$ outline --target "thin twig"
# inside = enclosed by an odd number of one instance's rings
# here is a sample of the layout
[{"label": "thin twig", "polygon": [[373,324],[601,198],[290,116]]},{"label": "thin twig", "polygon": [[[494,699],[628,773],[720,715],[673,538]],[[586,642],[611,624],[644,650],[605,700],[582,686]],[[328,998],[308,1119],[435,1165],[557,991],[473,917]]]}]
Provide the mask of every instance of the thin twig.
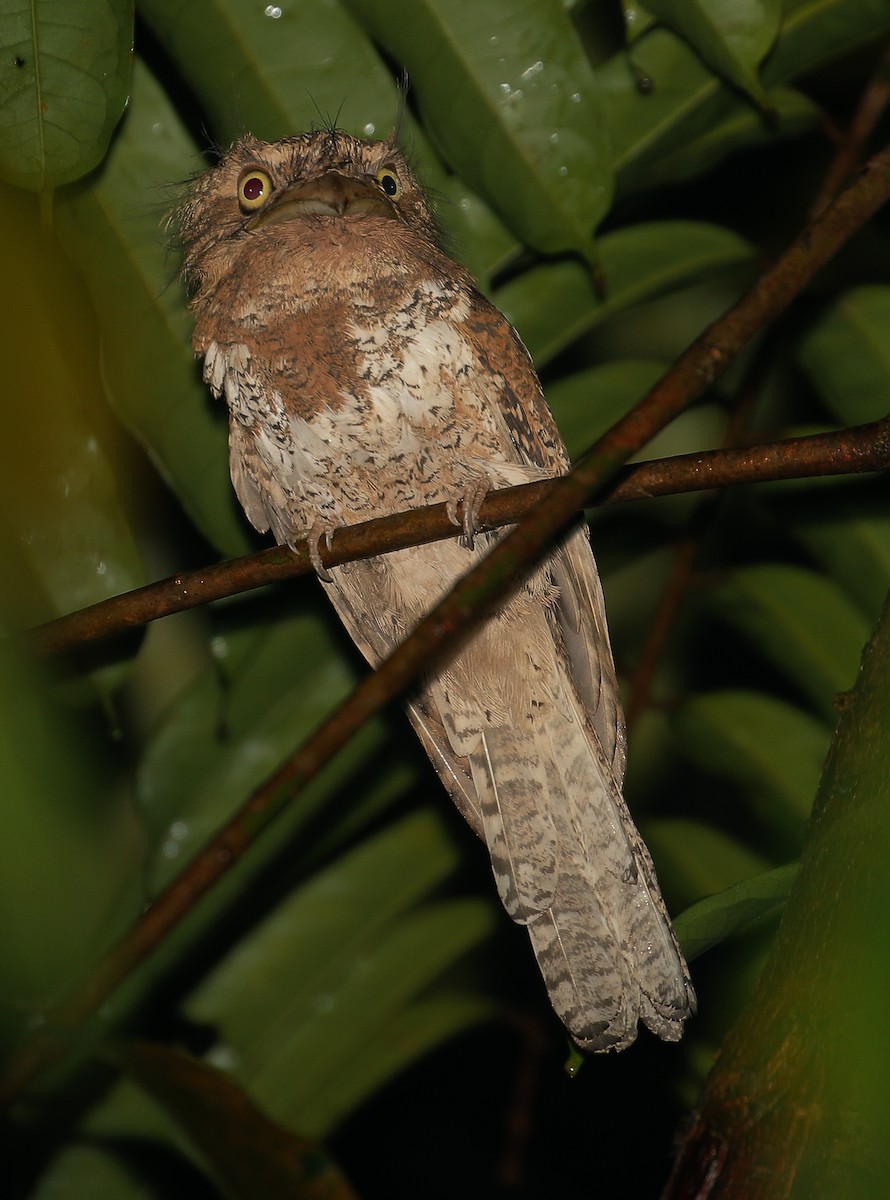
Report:
[{"label": "thin twig", "polygon": [[[0,1103],[8,1103],[24,1089],[42,1069],[65,1054],[68,1035],[84,1023],[236,861],[313,776],[378,711],[431,666],[443,649],[510,590],[582,508],[614,477],[617,470],[724,370],[753,335],[783,312],[816,273],[890,196],[890,145],[872,160],[859,179],[793,243],[741,300],[702,335],[630,414],[617,423],[569,475],[553,483],[546,504],[538,507],[498,543],[484,561],[468,573],[378,669],[364,677],[351,694],[281,769],[260,786],[236,815],[189,864],[110,951],[89,980],[67,1003],[48,1015],[46,1025],[24,1043],[10,1063],[0,1091]],[[886,451],[887,429],[882,426],[878,435]]]},{"label": "thin twig", "polygon": [[[880,422],[835,432],[736,449],[707,451],[643,463],[620,471],[615,485],[602,500],[612,505],[644,498],[786,479],[881,470],[887,467],[886,432]],[[143,625],[152,620],[312,571],[305,542],[292,551],[280,546],[172,577],[97,603],[18,635],[24,649],[46,655],[74,649]],[[456,535],[442,503],[342,528],[335,533],[330,551],[322,540],[320,551],[326,568]],[[555,484],[548,480],[490,492],[479,517],[484,528],[494,528],[520,520],[543,503]]]},{"label": "thin twig", "polygon": [[[694,570],[705,535],[723,496],[699,498],[694,514],[687,524],[690,531],[674,549],[672,565],[658,601],[638,658],[628,682],[628,699],[625,708],[626,733],[629,740],[637,721],[650,706],[655,677],[694,575]],[[729,450],[743,446],[749,439],[748,428],[766,377],[772,342],[775,338],[775,327],[761,341],[747,369],[739,400],[733,407],[721,444],[722,449]],[[706,512],[708,520],[701,519]]]},{"label": "thin twig", "polygon": [[810,214],[812,218],[821,213],[847,181],[860,162],[868,140],[890,101],[890,46],[882,54],[878,67],[861,96],[848,130],[840,134],[838,149],[829,166]]}]

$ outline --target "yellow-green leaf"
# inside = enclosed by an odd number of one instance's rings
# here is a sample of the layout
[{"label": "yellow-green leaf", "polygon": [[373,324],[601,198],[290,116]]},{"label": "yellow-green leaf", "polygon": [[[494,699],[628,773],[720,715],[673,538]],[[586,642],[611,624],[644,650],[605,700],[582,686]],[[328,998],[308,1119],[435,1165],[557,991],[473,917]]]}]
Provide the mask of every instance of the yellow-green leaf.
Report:
[{"label": "yellow-green leaf", "polygon": [[233,555],[249,548],[245,522],[236,509],[227,468],[227,423],[222,406],[213,406],[191,349],[191,323],[184,290],[176,278],[177,263],[164,244],[163,217],[176,196],[175,186],[201,166],[201,158],[167,96],[145,66],[137,61],[134,72],[132,105],[101,172],[88,183],[79,184],[58,199],[57,216],[58,235],[84,275],[101,323],[104,381],[114,407],[129,428],[143,444],[200,530],[220,549]]}]

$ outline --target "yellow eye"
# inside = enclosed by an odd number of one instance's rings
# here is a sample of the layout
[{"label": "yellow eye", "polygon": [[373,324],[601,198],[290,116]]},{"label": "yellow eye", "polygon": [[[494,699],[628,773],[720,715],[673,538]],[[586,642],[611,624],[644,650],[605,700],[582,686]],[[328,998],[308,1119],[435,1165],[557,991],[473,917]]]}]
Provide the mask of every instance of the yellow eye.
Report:
[{"label": "yellow eye", "polygon": [[243,172],[238,182],[238,198],[242,212],[254,212],[265,204],[272,192],[273,188],[272,180],[267,172],[255,167],[250,167]]},{"label": "yellow eye", "polygon": [[385,167],[377,172],[375,177],[383,192],[392,200],[396,200],[401,196],[403,189],[402,185],[396,173],[391,168]]}]

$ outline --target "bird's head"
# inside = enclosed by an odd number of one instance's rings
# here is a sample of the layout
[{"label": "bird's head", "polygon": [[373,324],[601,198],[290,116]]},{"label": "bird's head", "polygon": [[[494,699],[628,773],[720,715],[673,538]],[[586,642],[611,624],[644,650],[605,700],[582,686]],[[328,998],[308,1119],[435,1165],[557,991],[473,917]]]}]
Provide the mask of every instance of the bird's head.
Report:
[{"label": "bird's head", "polygon": [[175,216],[184,253],[183,266],[185,278],[195,290],[213,281],[225,272],[256,235],[287,224],[289,237],[306,236],[319,221],[361,223],[355,230],[362,237],[368,230],[367,218],[396,222],[434,245],[439,235],[419,184],[394,140],[365,141],[336,130],[326,129],[268,144],[248,135],[237,140],[214,168],[197,178]]}]

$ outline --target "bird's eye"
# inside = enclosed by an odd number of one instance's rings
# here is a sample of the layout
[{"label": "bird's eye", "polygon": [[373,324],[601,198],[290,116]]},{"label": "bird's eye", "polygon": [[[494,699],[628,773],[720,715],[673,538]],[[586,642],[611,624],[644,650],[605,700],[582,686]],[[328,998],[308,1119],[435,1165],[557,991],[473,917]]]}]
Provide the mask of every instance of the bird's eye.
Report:
[{"label": "bird's eye", "polygon": [[266,171],[253,167],[243,171],[238,184],[238,198],[242,212],[254,212],[265,204],[271,194],[273,187],[271,178]]},{"label": "bird's eye", "polygon": [[391,199],[396,200],[401,196],[403,188],[401,183],[396,173],[391,168],[385,167],[377,172],[375,177],[383,192]]}]

